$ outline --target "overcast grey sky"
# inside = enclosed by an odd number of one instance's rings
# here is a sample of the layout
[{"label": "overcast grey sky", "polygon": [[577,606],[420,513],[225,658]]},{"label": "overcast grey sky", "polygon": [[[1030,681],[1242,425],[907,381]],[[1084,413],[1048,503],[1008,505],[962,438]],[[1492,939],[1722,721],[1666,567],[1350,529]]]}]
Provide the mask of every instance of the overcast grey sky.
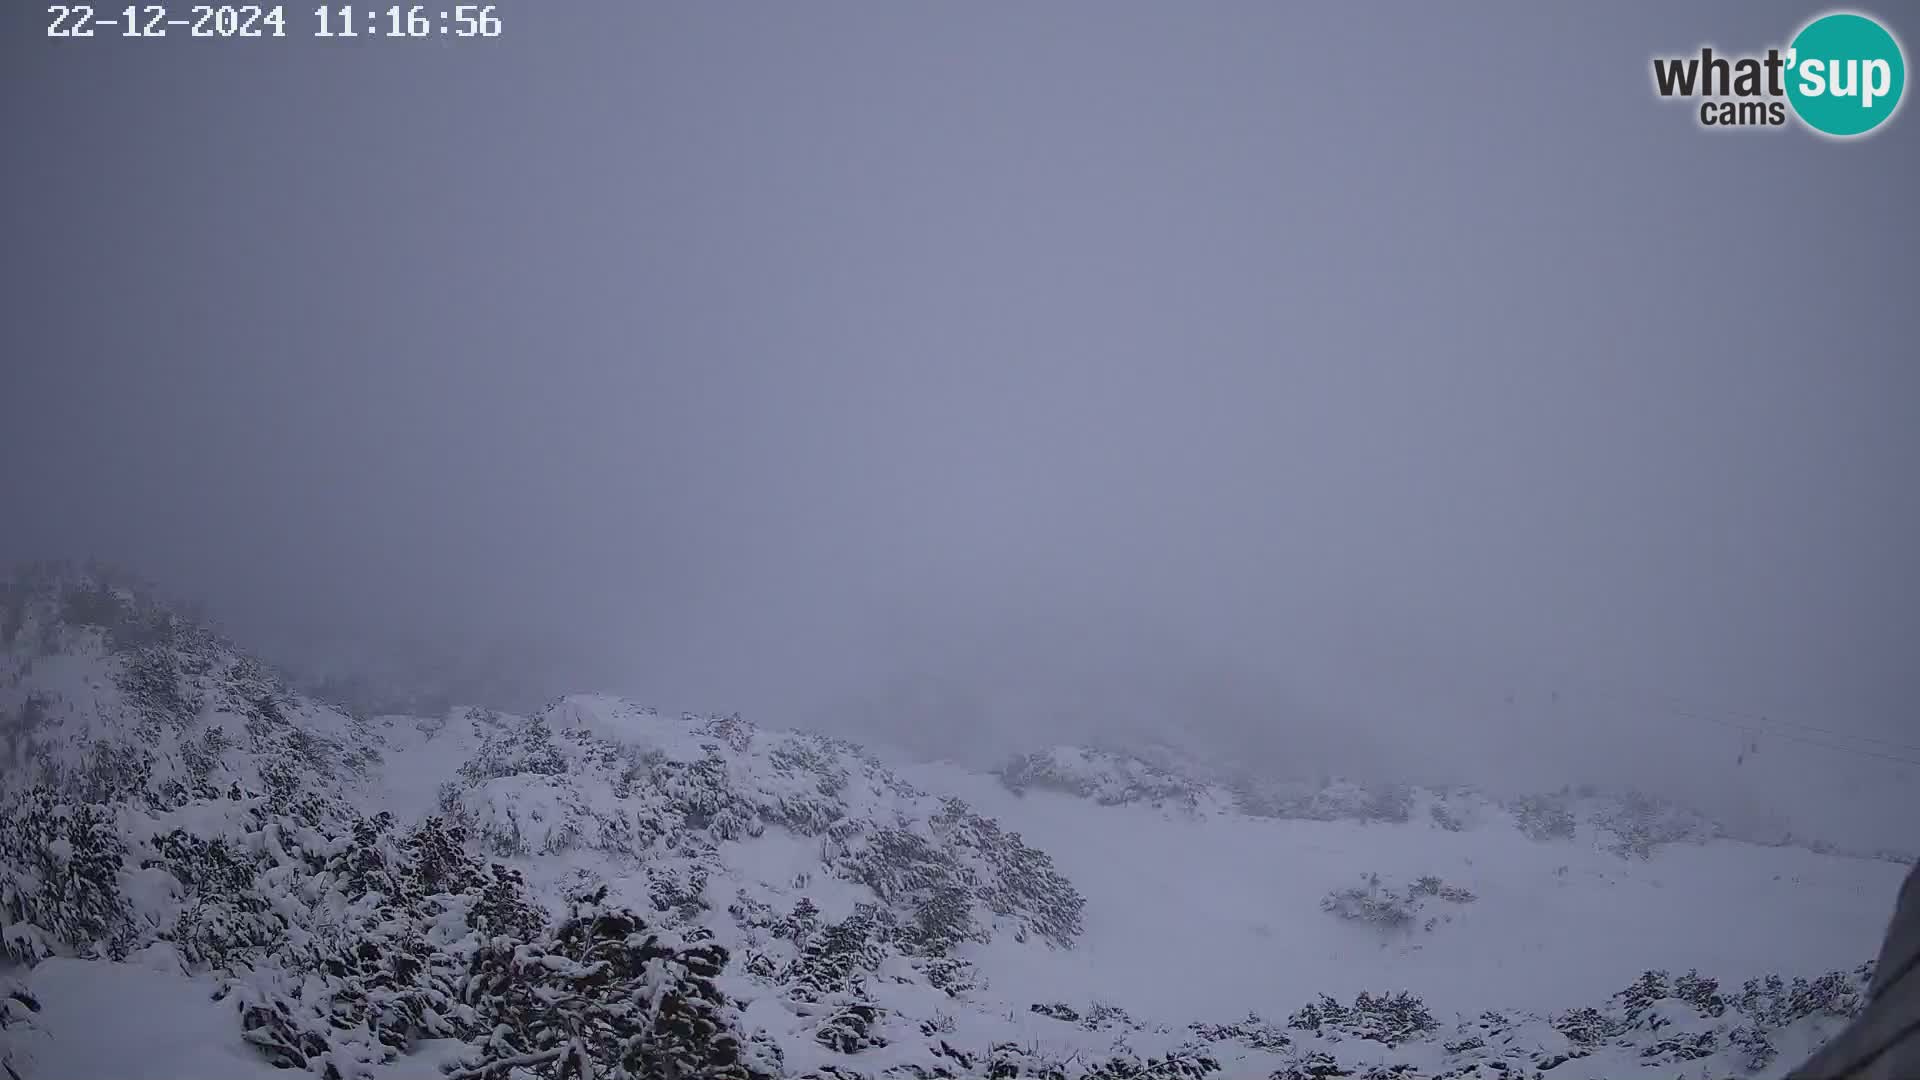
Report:
[{"label": "overcast grey sky", "polygon": [[[546,678],[786,723],[928,693],[1006,736],[1131,703],[1140,723],[1247,736],[1337,762],[1398,747],[1395,768],[1466,773],[1728,765],[1735,734],[1568,691],[1559,713],[1538,706],[1549,686],[1633,687],[1919,744],[1920,397],[1914,288],[1916,131],[1911,107],[1870,140],[1831,144],[1798,130],[1715,135],[1650,91],[1650,55],[1779,45],[1817,8],[1789,5],[576,4],[507,3],[499,42],[315,42],[302,9],[288,41],[48,41],[35,7],[9,9],[0,108],[7,132],[2,555],[105,555],[208,602],[240,630],[537,647]],[[1914,770],[1782,742],[1783,772],[1912,789]]]}]

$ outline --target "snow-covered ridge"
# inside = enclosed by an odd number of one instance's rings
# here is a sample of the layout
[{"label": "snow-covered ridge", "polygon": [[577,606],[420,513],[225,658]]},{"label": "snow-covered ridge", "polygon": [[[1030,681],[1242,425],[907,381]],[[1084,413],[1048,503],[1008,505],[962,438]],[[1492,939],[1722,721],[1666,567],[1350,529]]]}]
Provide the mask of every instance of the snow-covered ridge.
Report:
[{"label": "snow-covered ridge", "polygon": [[219,794],[236,784],[290,796],[312,784],[338,784],[378,761],[380,741],[362,720],[293,693],[268,668],[203,626],[158,603],[135,587],[56,565],[0,587],[0,772],[12,785],[37,784],[97,805],[131,801],[159,809]]},{"label": "snow-covered ridge", "polygon": [[[1353,881],[1306,857],[1313,845],[1394,839],[1367,855],[1406,875],[1378,888],[1467,912],[1499,904],[1504,920],[1535,886],[1468,867],[1479,900],[1430,874],[1441,859],[1423,838],[1496,836],[1471,820],[1450,831],[1414,792],[1404,817],[1353,829],[1350,818],[1249,814],[1239,794],[1140,764],[1108,777],[1090,754],[1059,758],[1098,783],[1071,782],[1072,827],[1047,827],[1047,789],[1072,770],[1056,761],[1016,799],[1000,780],[890,767],[852,743],[715,716],[665,716],[617,698],[570,696],[528,716],[465,709],[434,717],[356,717],[300,695],[235,646],[125,584],[54,569],[0,589],[0,944],[0,1061],[20,1080],[86,1075],[367,1077],[382,1080],[557,1080],[585,1061],[599,1077],[1180,1077],[1435,1076],[1664,1077],[1682,1065],[1718,1076],[1775,1076],[1858,1008],[1859,956],[1835,949],[1829,975],[1718,986],[1702,975],[1653,973],[1585,1008],[1453,1009],[1400,992],[1394,967],[1449,936],[1495,947],[1489,921],[1429,930],[1347,922],[1312,901]],[[1206,922],[1223,892],[1243,888],[1232,866],[1157,866],[1137,815],[1157,802],[1230,840],[1235,861],[1282,861],[1308,902],[1270,900],[1271,919],[1328,944],[1327,956],[1279,984],[1235,984],[1233,1008],[1205,986],[1238,961],[1180,922]],[[1147,975],[1122,953],[1174,958],[1162,938],[1186,956]],[[1104,861],[1125,871],[1123,888],[1085,871]],[[201,1033],[159,1050],[164,1030]],[[1142,993],[1146,977],[1175,983],[1168,993]]]},{"label": "snow-covered ridge", "polygon": [[1853,850],[1819,840],[1745,833],[1681,803],[1632,790],[1615,792],[1569,787],[1502,800],[1472,788],[1363,783],[1346,779],[1284,780],[1228,773],[1190,761],[1164,762],[1117,750],[1059,746],[1014,757],[995,772],[1009,791],[1048,790],[1109,805],[1142,805],[1200,816],[1236,815],[1283,820],[1423,825],[1452,832],[1484,828],[1512,828],[1538,842],[1590,844],[1623,857],[1647,858],[1662,846],[1728,840],[1906,864],[1916,861],[1911,851]]},{"label": "snow-covered ridge", "polygon": [[854,744],[808,733],[764,731],[736,716],[664,720],[652,710],[607,697],[565,698],[531,718],[472,713],[465,718],[478,742],[471,756],[439,790],[439,808],[497,856],[587,854],[643,876],[655,911],[682,918],[697,918],[708,883],[726,870],[721,845],[768,838],[811,844],[820,870],[863,887],[945,950],[965,940],[991,941],[998,933],[1068,947],[1079,930],[1081,899],[1045,856],[959,801],[916,790]]}]

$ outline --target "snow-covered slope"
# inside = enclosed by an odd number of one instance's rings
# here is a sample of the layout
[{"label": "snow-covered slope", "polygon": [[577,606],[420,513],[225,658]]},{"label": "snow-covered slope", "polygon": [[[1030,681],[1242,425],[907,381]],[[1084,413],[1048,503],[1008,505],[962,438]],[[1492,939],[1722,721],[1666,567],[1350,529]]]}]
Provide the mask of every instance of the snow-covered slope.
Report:
[{"label": "snow-covered slope", "polygon": [[0,1059],[15,1077],[272,1075],[276,1067],[344,1077],[777,1076],[1475,1076],[1776,1075],[1850,1016],[1903,868],[1894,863],[1717,839],[1712,822],[1645,800],[1564,793],[1504,804],[1470,792],[1226,781],[1170,765],[1064,748],[1020,760],[993,777],[938,765],[887,765],[851,743],[721,717],[666,717],[616,698],[569,696],[527,717],[469,708],[434,717],[355,717],[299,696],[233,646],[129,589],[57,568],[16,580],[0,593],[0,711],[5,805],[0,810]]},{"label": "snow-covered slope", "polygon": [[[1009,791],[995,780],[935,766],[906,770],[917,783],[958,793],[1053,855],[1061,871],[1090,898],[1081,948],[1008,963],[1001,987],[1018,973],[1022,996],[1045,999],[1093,984],[1130,1008],[1161,1014],[1187,1010],[1219,1016],[1256,1002],[1300,1002],[1322,992],[1346,996],[1383,987],[1411,990],[1435,1009],[1470,1015],[1485,1008],[1567,1009],[1597,1002],[1649,969],[1698,970],[1738,982],[1773,971],[1816,972],[1874,954],[1905,868],[1897,864],[1720,840],[1656,846],[1646,858],[1617,855],[1612,832],[1582,821],[1567,835],[1534,840],[1511,815],[1489,808],[1455,831],[1417,813],[1404,822],[1256,817],[1225,809],[1207,814],[1135,800],[1111,806],[1051,790]],[[1397,927],[1322,913],[1327,895],[1350,889],[1414,900],[1413,917]],[[1429,876],[1474,895],[1464,903],[1418,894],[1417,881]]]}]

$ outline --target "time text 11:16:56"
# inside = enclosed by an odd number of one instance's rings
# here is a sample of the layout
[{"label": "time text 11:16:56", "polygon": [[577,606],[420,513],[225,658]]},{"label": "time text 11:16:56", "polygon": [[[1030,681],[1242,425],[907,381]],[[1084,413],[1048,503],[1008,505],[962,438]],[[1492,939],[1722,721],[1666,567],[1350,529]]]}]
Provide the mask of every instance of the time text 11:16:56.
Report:
[{"label": "time text 11:16:56", "polygon": [[[285,6],[135,4],[116,12],[87,5],[52,5],[47,8],[49,37],[82,38],[111,36],[132,37],[264,38],[289,36],[289,23]],[[310,36],[321,38],[491,38],[500,36],[505,28],[495,5],[465,4],[446,5],[412,4],[385,7],[344,5],[319,7],[310,12]]]}]

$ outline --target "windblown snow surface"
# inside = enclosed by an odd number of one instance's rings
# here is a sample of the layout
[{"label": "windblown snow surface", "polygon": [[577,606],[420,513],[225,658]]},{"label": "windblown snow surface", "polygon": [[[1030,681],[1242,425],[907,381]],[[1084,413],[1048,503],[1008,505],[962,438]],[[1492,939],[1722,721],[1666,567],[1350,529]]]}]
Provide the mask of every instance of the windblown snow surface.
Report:
[{"label": "windblown snow surface", "polygon": [[298,695],[233,646],[131,590],[68,571],[43,570],[0,593],[0,702],[6,771],[0,834],[0,1061],[14,1080],[319,1076],[395,1078],[722,1077],[1759,1077],[1780,1075],[1853,1015],[1904,867],[1896,856],[1847,856],[1736,841],[1699,815],[1641,796],[1562,792],[1504,801],[1471,791],[1228,780],[1111,753],[1056,747],[984,775],[940,764],[886,764],[854,744],[720,717],[667,716],[613,697],[569,696],[528,717],[468,708],[433,717],[353,717]]}]

